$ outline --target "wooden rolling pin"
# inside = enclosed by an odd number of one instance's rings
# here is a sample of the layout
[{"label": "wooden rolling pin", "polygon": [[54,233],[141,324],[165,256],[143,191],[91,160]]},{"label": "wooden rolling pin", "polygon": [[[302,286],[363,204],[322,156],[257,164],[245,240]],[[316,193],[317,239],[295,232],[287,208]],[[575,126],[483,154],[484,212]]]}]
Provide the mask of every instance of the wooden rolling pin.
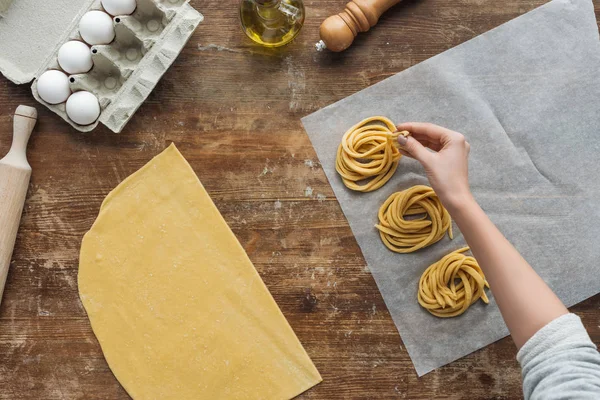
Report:
[{"label": "wooden rolling pin", "polygon": [[26,157],[26,149],[29,138],[37,120],[37,112],[35,108],[21,105],[16,110],[13,123],[13,142],[8,154],[0,162],[0,303],[2,297],[22,212],[31,174],[31,168]]},{"label": "wooden rolling pin", "polygon": [[331,16],[324,21],[320,27],[320,34],[321,40],[316,45],[317,50],[321,51],[326,48],[335,52],[341,52],[349,47],[359,32],[366,32],[377,23],[381,15],[391,7],[402,1],[400,0],[353,0],[347,3],[345,10],[342,13]]}]

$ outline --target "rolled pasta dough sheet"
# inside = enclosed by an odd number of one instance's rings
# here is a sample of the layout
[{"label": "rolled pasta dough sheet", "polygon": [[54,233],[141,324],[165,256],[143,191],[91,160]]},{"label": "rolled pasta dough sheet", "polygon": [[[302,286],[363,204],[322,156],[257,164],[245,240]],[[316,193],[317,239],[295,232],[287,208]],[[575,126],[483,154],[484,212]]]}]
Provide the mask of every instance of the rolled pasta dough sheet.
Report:
[{"label": "rolled pasta dough sheet", "polygon": [[265,286],[248,257],[187,162],[173,144],[114,189],[104,200],[97,219],[82,241],[78,281],[80,296],[110,368],[133,399],[290,399],[320,382],[321,377]]}]

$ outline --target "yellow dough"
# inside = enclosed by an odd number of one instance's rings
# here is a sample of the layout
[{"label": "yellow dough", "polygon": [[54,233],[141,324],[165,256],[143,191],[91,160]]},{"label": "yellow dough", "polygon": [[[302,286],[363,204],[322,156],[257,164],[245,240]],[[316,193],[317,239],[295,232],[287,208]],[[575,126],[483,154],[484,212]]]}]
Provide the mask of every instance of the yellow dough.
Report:
[{"label": "yellow dough", "polygon": [[[398,253],[410,253],[435,243],[442,239],[447,231],[452,240],[452,223],[449,213],[442,205],[434,191],[429,187],[422,185],[417,185],[406,190],[392,194],[380,208],[378,213],[379,223],[376,227],[380,232],[380,237],[387,248]],[[412,219],[405,219],[405,216],[417,216]]]},{"label": "yellow dough", "polygon": [[80,296],[110,368],[133,399],[208,399],[290,399],[320,382],[321,377],[265,286],[242,247],[229,228],[191,168],[175,147],[172,145],[142,168],[124,181],[107,196],[91,229],[84,237],[81,249],[78,281]]},{"label": "yellow dough", "polygon": [[355,191],[368,192],[375,190],[381,187],[392,177],[398,166],[401,155],[395,143],[399,135],[408,136],[408,131],[397,132],[394,123],[387,118],[380,116],[375,116],[361,121],[346,132],[338,149],[336,160],[336,170],[340,175],[346,187]]},{"label": "yellow dough", "polygon": [[[421,277],[419,283],[418,300],[422,307],[437,317],[454,317],[462,314],[475,302],[480,298],[487,304],[489,300],[485,293],[485,287],[489,287],[484,275],[475,258],[462,254],[470,248],[466,247],[455,251],[445,256],[439,261],[428,267]],[[459,283],[455,282],[460,279]]]}]

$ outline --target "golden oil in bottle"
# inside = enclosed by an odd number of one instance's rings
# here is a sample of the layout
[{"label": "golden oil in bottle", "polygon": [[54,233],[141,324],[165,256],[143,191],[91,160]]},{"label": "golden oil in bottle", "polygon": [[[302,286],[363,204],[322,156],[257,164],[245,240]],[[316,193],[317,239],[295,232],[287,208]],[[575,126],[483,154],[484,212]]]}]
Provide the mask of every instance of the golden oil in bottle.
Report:
[{"label": "golden oil in bottle", "polygon": [[282,46],[292,41],[298,34],[304,22],[305,14],[304,6],[302,0],[241,0],[240,9],[240,18],[242,27],[247,36],[257,43],[267,47],[275,47]]}]

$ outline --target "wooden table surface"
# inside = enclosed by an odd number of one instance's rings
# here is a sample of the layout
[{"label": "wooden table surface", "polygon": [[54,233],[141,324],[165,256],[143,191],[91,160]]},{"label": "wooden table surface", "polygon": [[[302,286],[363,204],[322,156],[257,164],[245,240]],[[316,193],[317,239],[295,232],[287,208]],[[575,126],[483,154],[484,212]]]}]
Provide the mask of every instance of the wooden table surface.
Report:
[{"label": "wooden table surface", "polygon": [[[304,399],[480,398],[512,399],[521,397],[520,373],[511,339],[504,339],[419,379],[301,124],[300,118],[544,4],[545,0],[407,0],[383,16],[377,28],[360,36],[351,49],[342,54],[316,53],[312,46],[318,39],[318,26],[327,16],[340,11],[345,1],[306,1],[306,25],[295,42],[277,51],[254,46],[239,29],[236,1],[191,1],[206,17],[182,53],[120,135],[100,126],[92,134],[81,134],[33,99],[28,85],[18,86],[0,77],[0,155],[8,150],[12,129],[12,114],[19,103],[38,107],[39,121],[27,152],[33,172],[0,312],[0,399],[125,399],[129,397],[109,370],[77,294],[78,254],[82,237],[92,225],[105,194],[174,141],[187,158],[246,251],[325,380],[299,398]],[[574,307],[596,343],[600,342],[600,296],[596,296]],[[600,16],[600,0],[593,1]]]}]

